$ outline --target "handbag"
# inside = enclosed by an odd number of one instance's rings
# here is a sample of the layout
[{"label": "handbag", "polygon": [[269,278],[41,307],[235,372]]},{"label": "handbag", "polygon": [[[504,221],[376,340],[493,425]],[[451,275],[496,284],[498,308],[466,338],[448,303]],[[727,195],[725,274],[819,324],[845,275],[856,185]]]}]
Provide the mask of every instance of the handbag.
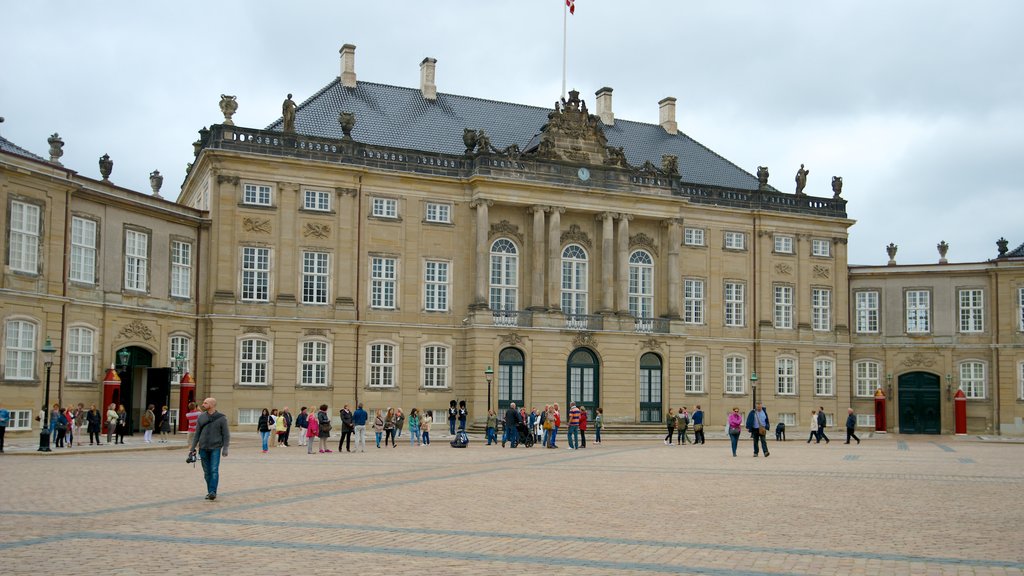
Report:
[{"label": "handbag", "polygon": [[739,435],[741,430],[739,426],[730,426],[729,429],[729,434],[732,435]]}]

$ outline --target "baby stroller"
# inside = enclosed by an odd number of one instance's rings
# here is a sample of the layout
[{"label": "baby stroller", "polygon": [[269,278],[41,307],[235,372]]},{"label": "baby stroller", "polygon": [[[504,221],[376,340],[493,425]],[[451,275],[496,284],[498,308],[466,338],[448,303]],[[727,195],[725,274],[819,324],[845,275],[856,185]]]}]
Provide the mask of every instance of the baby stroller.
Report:
[{"label": "baby stroller", "polygon": [[517,423],[516,429],[518,436],[518,443],[528,448],[533,446],[535,442],[534,436],[532,431],[526,422],[521,421]]}]

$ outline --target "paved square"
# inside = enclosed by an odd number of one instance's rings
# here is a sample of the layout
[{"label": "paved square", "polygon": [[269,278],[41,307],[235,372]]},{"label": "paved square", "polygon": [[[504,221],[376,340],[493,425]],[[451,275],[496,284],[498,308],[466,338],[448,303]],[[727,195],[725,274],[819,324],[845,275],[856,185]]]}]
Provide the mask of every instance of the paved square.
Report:
[{"label": "paved square", "polygon": [[753,458],[749,439],[742,441],[738,457],[732,458],[727,441],[711,440],[704,446],[664,446],[660,439],[614,438],[580,451],[486,447],[476,438],[467,450],[454,450],[439,436],[431,447],[410,447],[404,434],[397,448],[376,448],[371,441],[367,453],[308,455],[298,445],[261,454],[254,434],[237,434],[223,468],[217,501],[206,502],[201,469],[187,465],[181,436],[175,449],[131,450],[142,438],[131,439],[127,450],[91,454],[86,446],[51,455],[5,454],[0,459],[0,552],[5,574],[229,574],[273,573],[476,574],[525,573],[560,574],[1024,574],[1024,445],[947,437],[874,437],[858,445],[807,445],[802,439],[770,443],[771,458]]}]

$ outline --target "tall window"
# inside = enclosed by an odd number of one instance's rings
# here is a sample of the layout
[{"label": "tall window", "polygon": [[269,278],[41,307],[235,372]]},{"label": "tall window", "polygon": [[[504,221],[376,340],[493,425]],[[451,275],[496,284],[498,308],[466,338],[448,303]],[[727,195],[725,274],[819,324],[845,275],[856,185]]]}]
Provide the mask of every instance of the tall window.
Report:
[{"label": "tall window", "polygon": [[1018,289],[1018,314],[1019,330],[1024,332],[1024,287]]},{"label": "tall window", "polygon": [[326,191],[312,190],[304,190],[304,201],[303,208],[307,210],[320,211],[331,211],[331,193]]},{"label": "tall window", "polygon": [[793,288],[789,286],[776,285],[774,288],[774,324],[775,328],[789,329],[793,327]]},{"label": "tall window", "polygon": [[397,260],[393,258],[379,257],[372,257],[371,262],[371,308],[393,309],[396,307]]},{"label": "tall window", "polygon": [[68,330],[68,340],[67,344],[68,354],[68,366],[67,377],[68,381],[87,382],[92,381],[94,360],[94,331],[88,328],[80,327],[73,327]]},{"label": "tall window", "polygon": [[267,248],[243,247],[242,262],[242,300],[251,301],[269,301],[269,286],[270,250]]},{"label": "tall window", "polygon": [[518,310],[517,298],[518,290],[518,259],[516,245],[506,238],[500,238],[492,244],[490,252],[490,309],[495,310]]},{"label": "tall window", "polygon": [[447,347],[436,345],[423,347],[423,384],[424,388],[448,388],[449,361],[449,351]]},{"label": "tall window", "polygon": [[926,290],[911,290],[906,292],[906,331],[909,333],[926,333],[930,331],[930,293]]},{"label": "tall window", "polygon": [[451,206],[448,204],[429,202],[426,205],[426,221],[434,223],[451,223]]},{"label": "tall window", "polygon": [[369,387],[393,387],[395,384],[394,374],[395,370],[395,346],[388,344],[374,344],[370,346],[369,379]]},{"label": "tall window", "polygon": [[240,374],[240,385],[268,385],[268,341],[260,339],[245,339],[240,342],[239,352]]},{"label": "tall window", "polygon": [[424,278],[425,290],[424,294],[425,302],[425,309],[429,311],[448,311],[449,273],[449,263],[445,261],[425,261]]},{"label": "tall window", "polygon": [[385,198],[373,198],[372,205],[372,215],[376,217],[393,219],[398,217],[397,212],[397,200]]},{"label": "tall window", "polygon": [[725,282],[725,289],[724,307],[725,313],[725,325],[728,327],[743,327],[745,319],[745,312],[744,295],[745,287],[743,283],[729,282]]},{"label": "tall window", "polygon": [[880,386],[880,363],[872,361],[860,361],[855,364],[855,395],[858,397],[873,397],[876,391]]},{"label": "tall window", "polygon": [[1024,361],[1018,363],[1018,399],[1024,400]]},{"label": "tall window", "polygon": [[986,397],[985,365],[982,362],[964,362],[960,364],[960,386],[968,399],[982,399]]},{"label": "tall window", "polygon": [[831,289],[826,289],[816,288],[812,290],[812,329],[819,331],[826,331],[830,330],[830,323]]},{"label": "tall window", "polygon": [[705,243],[705,233],[704,229],[698,228],[684,228],[684,244],[692,246],[703,246]]},{"label": "tall window", "polygon": [[180,241],[171,241],[171,297],[189,298],[191,291],[192,253],[192,245],[186,242]]},{"label": "tall window", "polygon": [[793,237],[786,235],[774,235],[774,250],[776,253],[789,254],[793,254]]},{"label": "tall window", "polygon": [[724,248],[731,250],[745,250],[745,234],[741,232],[736,232],[726,231],[724,234]]},{"label": "tall window", "polygon": [[823,257],[831,257],[830,248],[830,241],[823,239],[812,239],[811,243],[812,249],[812,256]]},{"label": "tall window", "polygon": [[959,291],[959,306],[960,332],[982,332],[984,329],[983,316],[983,292],[979,289],[965,289]]},{"label": "tall window", "polygon": [[301,386],[327,386],[328,359],[328,343],[320,341],[307,341],[302,343],[301,362]]},{"label": "tall window", "polygon": [[72,281],[94,284],[96,279],[97,223],[92,220],[72,216],[70,267],[69,275]]},{"label": "tall window", "polygon": [[856,319],[856,333],[877,333],[879,330],[879,293],[876,291],[860,291],[855,293]]},{"label": "tall window", "polygon": [[17,201],[12,201],[10,207],[11,211],[10,218],[11,223],[9,237],[9,264],[12,270],[31,273],[38,273],[38,257],[40,241],[40,208],[35,205]]},{"label": "tall window", "polygon": [[328,304],[329,254],[325,252],[309,252],[303,251],[302,302],[306,304]]},{"label": "tall window", "polygon": [[780,395],[796,395],[796,361],[792,358],[777,358],[776,362],[777,388],[776,393]]},{"label": "tall window", "polygon": [[834,362],[830,359],[815,359],[815,395],[822,396],[835,396],[834,381]]},{"label": "tall window", "polygon": [[572,244],[565,247],[562,253],[561,306],[563,314],[586,314],[588,310],[588,267],[587,254],[582,247]]},{"label": "tall window", "polygon": [[148,244],[149,236],[145,233],[132,230],[125,230],[125,254],[124,277],[124,289],[138,291],[146,291],[147,287],[148,261]]},{"label": "tall window", "polygon": [[243,204],[263,206],[271,206],[271,190],[270,186],[253,184],[245,184],[243,192]]},{"label": "tall window", "polygon": [[704,360],[703,356],[692,354],[685,356],[684,366],[685,393],[704,393],[705,390],[704,379],[705,372],[704,367]]},{"label": "tall window", "polygon": [[704,281],[699,279],[684,279],[684,322],[695,324],[704,324]]},{"label": "tall window", "polygon": [[630,314],[637,318],[650,318],[654,316],[653,303],[653,274],[654,270],[653,259],[646,251],[639,250],[630,254],[628,295]]},{"label": "tall window", "polygon": [[4,373],[7,380],[31,380],[34,374],[35,354],[36,326],[30,322],[18,320],[11,320],[6,323],[6,339],[5,344],[6,352],[5,369]]},{"label": "tall window", "polygon": [[191,338],[179,335],[170,337],[170,350],[172,365],[176,362],[179,355],[182,357],[183,363],[182,367],[183,372],[178,374],[178,379],[186,372],[191,372]]},{"label": "tall window", "polygon": [[741,356],[727,356],[725,359],[725,394],[743,394],[746,378],[745,367],[745,359]]}]

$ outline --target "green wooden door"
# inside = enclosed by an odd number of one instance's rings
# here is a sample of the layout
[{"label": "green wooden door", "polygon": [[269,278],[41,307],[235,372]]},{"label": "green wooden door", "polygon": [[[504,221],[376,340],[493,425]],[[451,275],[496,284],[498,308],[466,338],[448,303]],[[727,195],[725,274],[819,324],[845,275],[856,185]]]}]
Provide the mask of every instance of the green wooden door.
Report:
[{"label": "green wooden door", "polygon": [[941,430],[941,400],[940,379],[938,375],[922,372],[914,372],[899,376],[898,400],[899,414],[899,427],[900,433],[911,434],[939,434]]}]

